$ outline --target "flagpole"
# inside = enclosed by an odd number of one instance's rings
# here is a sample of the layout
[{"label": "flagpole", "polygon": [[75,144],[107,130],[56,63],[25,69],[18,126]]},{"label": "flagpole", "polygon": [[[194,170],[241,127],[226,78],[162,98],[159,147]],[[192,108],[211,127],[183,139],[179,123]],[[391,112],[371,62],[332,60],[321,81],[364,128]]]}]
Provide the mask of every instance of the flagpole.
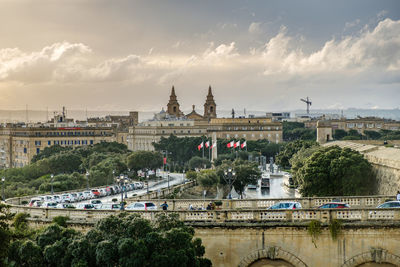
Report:
[{"label": "flagpole", "polygon": [[202,145],[203,143],[202,150],[202,156],[204,159],[204,147],[205,145],[202,139]]}]

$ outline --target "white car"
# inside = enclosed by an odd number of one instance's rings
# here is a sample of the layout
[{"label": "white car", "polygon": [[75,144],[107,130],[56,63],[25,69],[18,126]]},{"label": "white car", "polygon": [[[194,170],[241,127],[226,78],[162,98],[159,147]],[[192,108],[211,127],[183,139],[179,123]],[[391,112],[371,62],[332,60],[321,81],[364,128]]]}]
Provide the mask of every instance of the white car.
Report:
[{"label": "white car", "polygon": [[57,208],[57,202],[44,202],[41,206],[41,207],[46,208]]},{"label": "white car", "polygon": [[79,201],[79,198],[77,193],[70,193],[72,201],[74,202]]},{"label": "white car", "polygon": [[95,200],[91,200],[90,203],[91,204],[97,209],[99,209],[102,205],[102,201],[98,199],[93,199]]},{"label": "white car", "polygon": [[150,202],[134,202],[136,203],[132,203],[125,207],[126,210],[157,210],[157,206],[154,203]]},{"label": "white car", "polygon": [[120,204],[110,203],[104,203],[106,204],[102,204],[99,208],[99,209],[106,210],[119,210],[121,209],[121,205]]},{"label": "white car", "polygon": [[78,201],[81,201],[86,199],[83,192],[79,192],[77,193],[78,199]]},{"label": "white car", "polygon": [[62,198],[61,203],[70,203],[72,202],[70,194],[64,194],[60,197]]},{"label": "white car", "polygon": [[46,202],[53,202],[54,200],[54,198],[52,196],[48,195],[46,196],[44,196]]},{"label": "white car", "polygon": [[54,201],[58,203],[60,203],[62,199],[60,195],[54,195],[53,198]]},{"label": "white car", "polygon": [[388,201],[390,202],[386,202],[378,206],[377,208],[400,208],[400,201]]},{"label": "white car", "polygon": [[95,209],[94,205],[93,204],[85,203],[80,203],[76,205],[76,209]]},{"label": "white car", "polygon": [[36,206],[37,205],[33,205],[37,202],[42,202],[42,199],[38,197],[34,197],[36,198],[31,198],[31,199],[28,205],[32,207],[32,206]]},{"label": "white car", "polygon": [[75,208],[75,206],[73,204],[69,203],[61,203],[57,204],[56,208],[62,208],[60,209],[71,208]]},{"label": "white car", "polygon": [[91,192],[89,191],[84,191],[83,193],[85,197],[85,199],[89,199],[93,198],[93,196]]}]

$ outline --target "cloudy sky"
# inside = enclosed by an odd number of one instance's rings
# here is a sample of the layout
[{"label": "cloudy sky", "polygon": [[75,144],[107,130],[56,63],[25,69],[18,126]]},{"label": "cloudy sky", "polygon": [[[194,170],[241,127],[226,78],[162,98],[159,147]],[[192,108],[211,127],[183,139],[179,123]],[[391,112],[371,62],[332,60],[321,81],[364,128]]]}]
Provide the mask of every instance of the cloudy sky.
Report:
[{"label": "cloudy sky", "polygon": [[175,85],[177,95],[183,109],[189,111],[194,103],[199,111],[204,103],[208,86],[212,85],[218,108],[228,110],[232,108],[269,111],[291,110],[305,107],[298,98],[309,96],[313,102],[313,108],[400,108],[400,1],[341,0],[331,1],[269,1],[265,0],[255,1],[216,0],[194,1],[154,0],[150,1],[68,0],[44,0],[38,1],[0,0],[0,109],[23,109],[27,103],[30,109],[56,109],[64,105],[71,109],[110,110],[136,110],[149,111],[158,110],[167,104],[171,86]]}]

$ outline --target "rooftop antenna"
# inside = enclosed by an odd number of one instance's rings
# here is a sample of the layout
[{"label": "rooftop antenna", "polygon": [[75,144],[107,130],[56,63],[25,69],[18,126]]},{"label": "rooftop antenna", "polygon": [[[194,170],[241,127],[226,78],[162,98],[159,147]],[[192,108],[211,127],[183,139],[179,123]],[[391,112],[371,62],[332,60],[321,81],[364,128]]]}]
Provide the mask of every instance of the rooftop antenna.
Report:
[{"label": "rooftop antenna", "polygon": [[244,117],[246,117],[246,108],[244,108]]},{"label": "rooftop antenna", "polygon": [[232,113],[230,114],[232,114],[232,118],[235,118],[235,113],[234,109],[232,109]]},{"label": "rooftop antenna", "polygon": [[307,105],[307,115],[309,115],[309,109],[312,103],[310,98],[309,100],[309,98],[307,95],[306,99],[299,99],[302,101],[306,103]]}]

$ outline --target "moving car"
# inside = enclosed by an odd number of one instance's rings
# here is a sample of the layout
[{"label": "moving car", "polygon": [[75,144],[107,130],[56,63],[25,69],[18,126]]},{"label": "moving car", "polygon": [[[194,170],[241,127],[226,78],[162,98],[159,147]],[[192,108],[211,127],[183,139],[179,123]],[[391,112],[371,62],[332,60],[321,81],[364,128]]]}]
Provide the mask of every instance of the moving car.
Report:
[{"label": "moving car", "polygon": [[62,208],[60,209],[70,208],[74,209],[75,207],[73,204],[69,203],[61,203],[57,204],[56,208]]},{"label": "moving car", "polygon": [[97,209],[99,209],[102,205],[102,201],[97,199],[93,199],[95,200],[91,200],[90,203],[91,204]]},{"label": "moving car", "polygon": [[150,202],[134,202],[136,203],[132,203],[125,207],[126,210],[157,210],[157,206],[154,203]]},{"label": "moving car", "polygon": [[330,203],[326,203],[318,207],[318,208],[327,209],[345,208],[349,208],[351,207],[347,204],[342,202],[328,202]]},{"label": "moving car", "polygon": [[76,205],[76,209],[95,209],[94,205],[93,204],[85,203],[80,203]]},{"label": "moving car", "polygon": [[121,209],[121,205],[120,204],[108,203],[104,203],[106,204],[102,204],[99,208],[99,209],[106,210],[119,210]]},{"label": "moving car", "polygon": [[46,208],[57,208],[57,202],[44,202],[41,206],[41,207]]},{"label": "moving car", "polygon": [[300,203],[298,202],[288,201],[284,201],[286,202],[279,202],[275,204],[268,208],[268,210],[284,210],[297,209],[301,209],[302,207]]},{"label": "moving car", "polygon": [[377,208],[400,208],[400,201],[388,201],[390,202],[386,202],[378,206]]}]

